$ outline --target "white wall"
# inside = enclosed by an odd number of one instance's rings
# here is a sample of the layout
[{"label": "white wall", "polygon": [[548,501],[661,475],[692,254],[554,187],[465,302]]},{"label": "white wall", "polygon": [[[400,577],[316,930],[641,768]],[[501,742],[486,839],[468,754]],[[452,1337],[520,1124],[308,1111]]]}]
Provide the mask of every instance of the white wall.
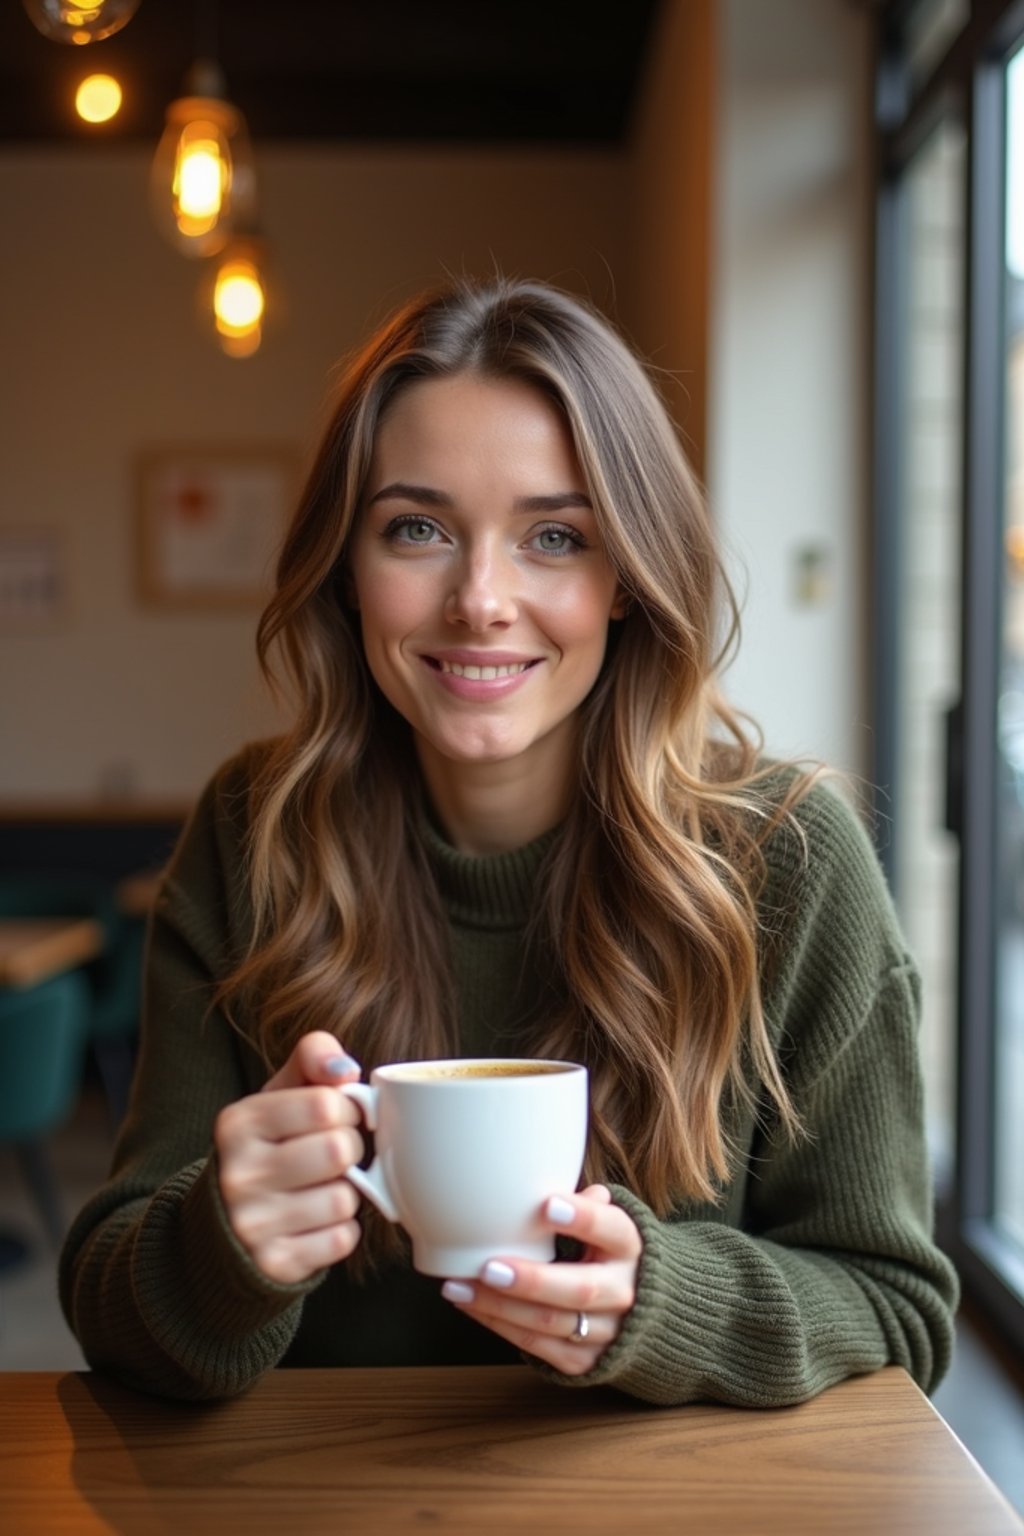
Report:
[{"label": "white wall", "polygon": [[7,802],[73,800],[124,789],[141,798],[190,799],[222,756],[274,724],[252,657],[256,614],[164,613],[140,606],[135,592],[133,462],[140,449],[179,444],[292,443],[304,454],[312,445],[332,364],[401,298],[451,269],[485,272],[494,268],[549,278],[610,304],[626,236],[622,214],[627,176],[626,156],[610,152],[356,150],[283,146],[259,151],[267,229],[287,303],[287,318],[253,360],[226,360],[200,330],[193,301],[198,271],[160,242],[146,208],[149,154],[138,148],[5,150],[0,156],[0,198],[5,234],[0,246],[0,529],[54,528],[62,540],[69,593],[69,611],[53,633],[0,634],[0,797]]},{"label": "white wall", "polygon": [[[818,755],[856,773],[866,770],[869,741],[863,711],[864,574],[862,552],[867,492],[865,376],[868,316],[868,17],[839,0],[720,0],[719,77],[708,463],[710,502],[731,554],[731,569],[744,602],[743,645],[726,683],[731,698],[759,719],[773,753]],[[820,552],[828,569],[823,591],[809,604],[796,598],[796,561],[802,548]]]}]

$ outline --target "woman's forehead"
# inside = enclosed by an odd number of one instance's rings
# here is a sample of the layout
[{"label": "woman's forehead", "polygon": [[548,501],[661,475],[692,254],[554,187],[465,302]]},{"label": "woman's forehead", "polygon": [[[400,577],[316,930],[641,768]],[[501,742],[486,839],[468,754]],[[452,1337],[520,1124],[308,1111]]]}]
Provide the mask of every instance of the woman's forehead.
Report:
[{"label": "woman's forehead", "polygon": [[460,374],[452,377],[419,381],[403,389],[382,418],[374,440],[368,487],[372,495],[386,479],[430,475],[441,488],[449,481],[502,476],[511,482],[519,478],[554,478],[562,490],[586,488],[570,431],[562,413],[544,392],[524,380],[484,377],[474,374]]}]

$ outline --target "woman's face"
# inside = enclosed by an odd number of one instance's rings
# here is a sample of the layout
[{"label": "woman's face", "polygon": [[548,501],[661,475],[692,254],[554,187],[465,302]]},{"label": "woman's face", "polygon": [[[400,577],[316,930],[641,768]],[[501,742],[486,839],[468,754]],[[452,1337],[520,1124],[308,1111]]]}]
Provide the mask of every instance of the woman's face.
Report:
[{"label": "woman's face", "polygon": [[451,774],[457,765],[501,763],[514,759],[528,772],[564,775],[573,758],[573,718],[598,676],[604,658],[609,620],[620,613],[617,577],[604,551],[568,429],[554,404],[527,382],[463,375],[409,386],[392,404],[378,430],[368,483],[350,548],[351,591],[360,613],[366,659],[379,688],[412,727],[424,767]]}]

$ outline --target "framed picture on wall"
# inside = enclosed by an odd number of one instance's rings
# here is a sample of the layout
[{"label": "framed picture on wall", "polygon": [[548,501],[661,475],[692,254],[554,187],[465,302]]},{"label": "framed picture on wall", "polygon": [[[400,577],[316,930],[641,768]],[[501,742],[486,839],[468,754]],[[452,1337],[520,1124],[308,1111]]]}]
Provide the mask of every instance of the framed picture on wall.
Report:
[{"label": "framed picture on wall", "polygon": [[138,584],[140,600],[146,605],[182,609],[258,607],[269,597],[277,552],[298,486],[298,455],[285,447],[173,448],[148,451],[140,455],[138,469]]},{"label": "framed picture on wall", "polygon": [[49,632],[66,616],[66,575],[62,537],[55,529],[0,529],[0,633]]}]

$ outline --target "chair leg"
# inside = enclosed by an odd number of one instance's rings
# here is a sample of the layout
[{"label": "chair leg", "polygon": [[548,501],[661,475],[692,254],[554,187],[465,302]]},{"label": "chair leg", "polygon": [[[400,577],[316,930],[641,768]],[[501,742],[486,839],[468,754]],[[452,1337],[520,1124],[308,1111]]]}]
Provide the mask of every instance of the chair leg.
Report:
[{"label": "chair leg", "polygon": [[42,1140],[19,1143],[16,1149],[22,1172],[36,1205],[48,1237],[54,1248],[61,1247],[65,1233],[62,1198],[47,1146]]}]

